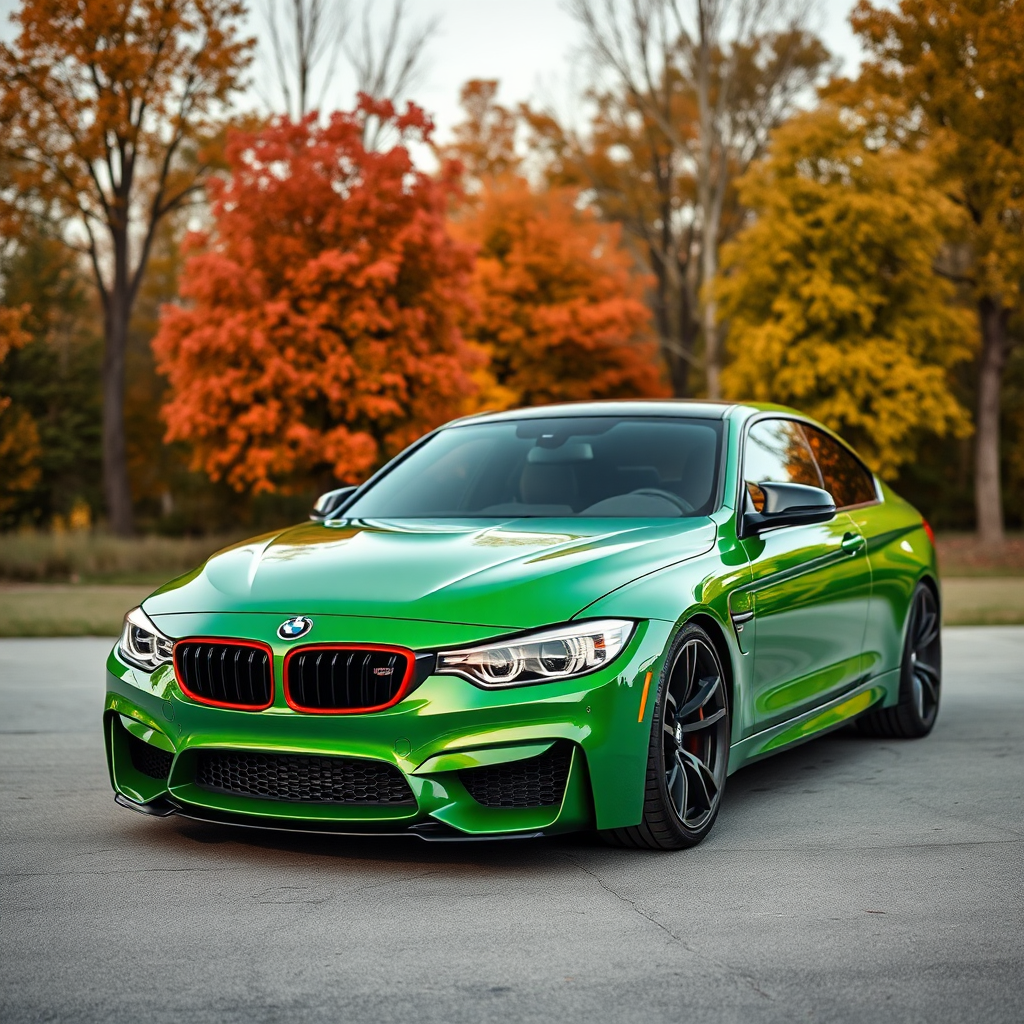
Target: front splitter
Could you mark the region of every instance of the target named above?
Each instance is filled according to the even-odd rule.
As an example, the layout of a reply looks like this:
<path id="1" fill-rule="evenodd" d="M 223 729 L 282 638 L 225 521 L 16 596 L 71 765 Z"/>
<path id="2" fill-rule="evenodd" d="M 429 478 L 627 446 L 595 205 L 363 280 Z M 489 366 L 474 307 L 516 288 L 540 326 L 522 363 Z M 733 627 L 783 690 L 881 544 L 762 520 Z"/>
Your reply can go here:
<path id="1" fill-rule="evenodd" d="M 518 833 L 470 835 L 439 822 L 424 822 L 399 830 L 383 830 L 365 829 L 356 831 L 339 829 L 330 825 L 314 826 L 307 824 L 296 826 L 261 821 L 255 822 L 243 822 L 202 809 L 184 806 L 169 798 L 162 797 L 148 803 L 137 803 L 117 792 L 113 798 L 119 806 L 153 817 L 177 816 L 210 824 L 227 825 L 235 828 L 296 834 L 337 836 L 354 838 L 399 837 L 415 837 L 428 842 L 488 842 L 542 838 L 546 832 L 536 831 Z"/>

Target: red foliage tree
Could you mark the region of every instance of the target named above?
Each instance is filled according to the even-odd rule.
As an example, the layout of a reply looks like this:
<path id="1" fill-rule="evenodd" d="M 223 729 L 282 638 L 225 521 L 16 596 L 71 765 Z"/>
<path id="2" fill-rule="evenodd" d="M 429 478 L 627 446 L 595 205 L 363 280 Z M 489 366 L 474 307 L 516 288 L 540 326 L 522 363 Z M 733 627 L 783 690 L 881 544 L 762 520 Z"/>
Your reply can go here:
<path id="1" fill-rule="evenodd" d="M 312 115 L 297 123 L 278 118 L 259 134 L 236 134 L 226 148 L 231 177 L 211 184 L 213 228 L 193 238 L 180 290 L 187 306 L 165 306 L 154 348 L 159 368 L 169 378 L 172 397 L 164 408 L 169 440 L 185 440 L 192 446 L 195 466 L 243 491 L 295 491 L 330 479 L 354 482 L 424 431 L 458 413 L 474 386 L 470 375 L 480 356 L 464 342 L 459 329 L 471 265 L 471 251 L 450 238 L 443 217 L 455 183 L 448 173 L 434 179 L 414 169 L 406 144 L 430 139 L 431 121 L 414 105 L 399 116 L 391 104 L 362 97 L 354 112 L 335 113 L 324 126 Z M 388 151 L 368 151 L 363 144 L 364 119 L 376 116 L 398 139 Z"/>

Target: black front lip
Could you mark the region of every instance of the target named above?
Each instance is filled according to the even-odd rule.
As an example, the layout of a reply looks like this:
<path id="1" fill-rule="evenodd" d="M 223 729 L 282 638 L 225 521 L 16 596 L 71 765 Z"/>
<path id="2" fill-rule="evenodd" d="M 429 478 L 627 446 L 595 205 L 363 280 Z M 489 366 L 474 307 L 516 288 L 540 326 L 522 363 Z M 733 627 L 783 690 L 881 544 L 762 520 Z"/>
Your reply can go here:
<path id="1" fill-rule="evenodd" d="M 265 820 L 247 822 L 189 805 L 184 805 L 166 797 L 159 797 L 147 803 L 138 803 L 116 792 L 113 799 L 120 806 L 149 816 L 166 817 L 175 815 L 202 822 L 258 830 L 313 835 L 325 835 L 360 838 L 389 837 L 415 837 L 428 842 L 488 842 L 540 838 L 544 836 L 543 830 L 525 833 L 470 835 L 439 822 L 424 822 L 399 830 L 364 829 L 359 831 L 341 830 L 329 825 L 318 827 L 306 822 L 299 826 L 285 825 Z"/>

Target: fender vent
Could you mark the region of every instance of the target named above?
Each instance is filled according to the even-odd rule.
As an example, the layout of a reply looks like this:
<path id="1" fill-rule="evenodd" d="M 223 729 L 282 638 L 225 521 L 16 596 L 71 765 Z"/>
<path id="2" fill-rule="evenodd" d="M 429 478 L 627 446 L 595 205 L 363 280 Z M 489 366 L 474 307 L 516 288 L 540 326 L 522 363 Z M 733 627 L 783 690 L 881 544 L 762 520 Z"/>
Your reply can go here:
<path id="1" fill-rule="evenodd" d="M 550 806 L 560 804 L 564 796 L 571 759 L 572 747 L 568 742 L 559 742 L 543 754 L 532 758 L 483 767 L 460 770 L 459 777 L 469 794 L 483 806 L 497 808 L 526 808 Z"/>

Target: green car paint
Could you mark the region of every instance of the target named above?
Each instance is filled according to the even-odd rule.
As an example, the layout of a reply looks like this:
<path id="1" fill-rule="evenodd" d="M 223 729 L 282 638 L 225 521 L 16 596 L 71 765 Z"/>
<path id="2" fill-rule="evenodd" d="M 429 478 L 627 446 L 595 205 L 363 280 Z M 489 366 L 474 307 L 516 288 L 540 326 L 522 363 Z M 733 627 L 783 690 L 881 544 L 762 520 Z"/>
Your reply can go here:
<path id="1" fill-rule="evenodd" d="M 111 781 L 122 802 L 151 813 L 177 813 L 239 824 L 343 833 L 377 832 L 470 837 L 620 828 L 640 822 L 657 683 L 672 639 L 687 621 L 700 623 L 718 646 L 729 684 L 731 716 L 730 771 L 897 701 L 903 640 L 912 593 L 922 578 L 938 584 L 934 552 L 919 512 L 875 480 L 877 499 L 839 510 L 831 521 L 741 536 L 744 443 L 753 424 L 774 417 L 813 422 L 777 405 L 617 401 L 475 417 L 475 424 L 529 417 L 699 417 L 722 423 L 718 495 L 710 514 L 675 518 L 562 517 L 412 520 L 339 519 L 301 525 L 235 545 L 155 592 L 141 608 L 169 638 L 227 638 L 261 642 L 272 651 L 273 703 L 262 712 L 210 706 L 187 697 L 169 663 L 149 673 L 126 662 L 117 646 L 108 659 L 105 735 Z M 394 645 L 417 652 L 437 652 L 571 621 L 630 619 L 636 628 L 613 661 L 584 676 L 488 690 L 455 675 L 431 674 L 397 704 L 372 713 L 304 714 L 288 705 L 281 684 L 286 653 L 308 643 Z M 196 783 L 196 758 L 207 749 L 254 753 L 349 757 L 387 763 L 398 768 L 415 798 L 410 804 L 357 805 L 264 798 L 209 789 Z M 485 806 L 471 795 L 460 772 L 534 760 L 558 746 L 571 752 L 567 780 L 559 802 L 529 807 Z M 138 770 L 128 746 L 140 742 L 174 757 L 168 779 Z M 300 615 L 312 619 L 312 631 L 297 641 L 279 639 L 281 620 Z"/>

